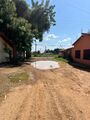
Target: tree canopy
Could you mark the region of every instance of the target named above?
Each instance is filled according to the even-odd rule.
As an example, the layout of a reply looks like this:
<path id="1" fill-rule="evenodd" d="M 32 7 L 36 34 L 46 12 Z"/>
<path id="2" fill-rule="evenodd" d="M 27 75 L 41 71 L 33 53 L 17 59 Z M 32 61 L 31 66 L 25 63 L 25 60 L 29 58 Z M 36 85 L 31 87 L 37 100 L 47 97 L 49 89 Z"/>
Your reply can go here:
<path id="1" fill-rule="evenodd" d="M 32 24 L 32 31 L 34 34 L 34 36 L 37 40 L 38 38 L 41 42 L 43 40 L 43 36 L 44 32 L 49 31 L 50 28 L 53 24 L 54 26 L 56 22 L 55 19 L 55 14 L 54 9 L 55 5 L 50 5 L 50 0 L 46 0 L 46 2 L 43 1 L 45 0 L 40 1 L 42 2 L 40 4 L 37 0 L 36 2 L 33 0 L 31 0 L 31 4 L 32 3 L 30 7 L 29 7 L 25 1 L 26 0 L 12 0 L 15 2 L 16 6 L 17 13 L 19 17 L 22 17 L 26 19 L 27 21 L 28 19 L 28 22 Z"/>
<path id="2" fill-rule="evenodd" d="M 14 2 L 13 2 L 9 0 L 0 0 L 0 31 L 5 32 L 3 33 L 8 34 L 8 29 L 10 28 L 11 22 L 12 22 L 14 17 L 16 17 L 16 8 Z"/>
<path id="3" fill-rule="evenodd" d="M 55 21 L 56 23 L 55 18 L 55 14 L 54 9 L 55 5 L 50 5 L 50 1 L 49 0 L 45 0 L 47 1 L 45 3 L 44 0 L 41 1 L 43 2 L 39 3 L 37 0 L 36 2 L 33 0 L 31 0 L 32 4 L 31 13 L 30 11 L 30 16 L 27 17 L 28 21 L 31 22 L 32 26 L 32 29 L 37 29 L 38 33 L 38 37 L 36 34 L 36 38 L 38 38 L 41 42 L 43 40 L 43 36 L 44 32 L 49 31 L 50 27 L 53 25 L 55 25 Z"/>
<path id="4" fill-rule="evenodd" d="M 33 43 L 33 38 L 39 39 L 41 41 L 43 40 L 43 36 L 44 32 L 49 31 L 50 27 L 54 25 L 55 25 L 55 18 L 54 5 L 50 5 L 50 1 L 49 0 L 45 0 L 47 1 L 45 3 L 44 0 L 41 1 L 41 3 L 38 2 L 38 0 L 36 2 L 33 0 L 31 0 L 32 5 L 31 3 L 30 7 L 25 0 L 0 0 L 0 32 L 4 32 L 8 37 L 8 38 L 12 40 L 16 47 L 17 53 L 20 53 L 25 51 L 29 52 L 31 51 L 32 41 Z"/>

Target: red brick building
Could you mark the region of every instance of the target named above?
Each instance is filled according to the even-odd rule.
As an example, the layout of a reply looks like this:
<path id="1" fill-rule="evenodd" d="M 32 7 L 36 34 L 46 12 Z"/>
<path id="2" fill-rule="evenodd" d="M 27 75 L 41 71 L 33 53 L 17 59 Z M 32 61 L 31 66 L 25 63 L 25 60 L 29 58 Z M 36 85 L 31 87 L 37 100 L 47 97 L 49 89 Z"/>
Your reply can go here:
<path id="1" fill-rule="evenodd" d="M 90 33 L 82 33 L 82 34 L 78 40 L 73 44 L 74 48 L 73 46 L 72 53 L 71 51 L 73 61 L 83 64 L 90 66 Z"/>

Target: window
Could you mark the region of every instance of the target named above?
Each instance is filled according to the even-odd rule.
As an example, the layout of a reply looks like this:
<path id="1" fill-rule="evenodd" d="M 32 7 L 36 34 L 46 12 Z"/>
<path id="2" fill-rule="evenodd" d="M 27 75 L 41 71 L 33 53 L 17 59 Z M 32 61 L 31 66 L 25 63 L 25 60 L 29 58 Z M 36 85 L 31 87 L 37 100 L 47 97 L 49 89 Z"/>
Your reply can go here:
<path id="1" fill-rule="evenodd" d="M 80 58 L 80 52 L 81 54 L 80 50 L 76 50 L 75 53 L 75 58 Z"/>
<path id="2" fill-rule="evenodd" d="M 90 49 L 87 49 L 83 51 L 83 59 L 90 60 Z"/>

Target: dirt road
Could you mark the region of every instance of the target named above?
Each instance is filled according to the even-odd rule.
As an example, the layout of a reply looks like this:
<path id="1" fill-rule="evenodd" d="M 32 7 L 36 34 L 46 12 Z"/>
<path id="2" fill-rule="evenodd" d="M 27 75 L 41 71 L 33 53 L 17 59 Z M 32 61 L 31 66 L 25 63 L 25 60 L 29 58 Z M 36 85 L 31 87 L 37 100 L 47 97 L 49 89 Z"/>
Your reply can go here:
<path id="1" fill-rule="evenodd" d="M 36 70 L 32 68 L 32 73 L 33 73 L 35 77 L 33 80 L 33 84 L 20 86 L 15 88 L 12 88 L 0 105 L 0 120 L 90 120 L 90 73 L 85 71 L 74 68 L 69 65 L 65 65 L 67 66 L 54 70 L 50 70 L 44 71 Z M 23 68 L 29 71 L 30 70 L 31 72 L 31 67 L 28 65 L 27 65 Z"/>

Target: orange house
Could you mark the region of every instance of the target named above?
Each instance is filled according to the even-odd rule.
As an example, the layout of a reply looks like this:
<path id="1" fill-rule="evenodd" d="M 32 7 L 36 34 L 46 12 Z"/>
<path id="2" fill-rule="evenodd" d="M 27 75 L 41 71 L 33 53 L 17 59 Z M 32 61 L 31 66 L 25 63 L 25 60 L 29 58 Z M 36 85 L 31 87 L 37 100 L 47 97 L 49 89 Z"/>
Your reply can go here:
<path id="1" fill-rule="evenodd" d="M 82 34 L 78 40 L 73 44 L 74 48 L 72 50 L 72 54 L 71 52 L 72 56 L 73 61 L 86 65 L 90 66 L 90 33 L 82 33 Z"/>

